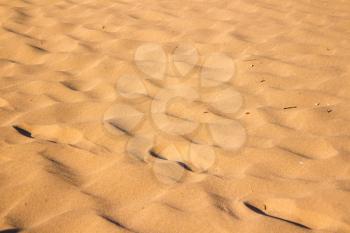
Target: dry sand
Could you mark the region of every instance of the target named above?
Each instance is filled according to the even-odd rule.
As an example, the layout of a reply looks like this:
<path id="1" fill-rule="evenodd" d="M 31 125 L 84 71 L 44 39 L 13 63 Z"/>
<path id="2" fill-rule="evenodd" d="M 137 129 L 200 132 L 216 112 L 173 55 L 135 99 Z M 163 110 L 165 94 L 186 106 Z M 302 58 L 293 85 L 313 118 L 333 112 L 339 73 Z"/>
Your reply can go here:
<path id="1" fill-rule="evenodd" d="M 0 0 L 0 232 L 23 232 L 44 233 L 67 232 L 204 233 L 311 232 L 345 233 L 350 231 L 350 6 L 348 0 L 260 0 L 206 1 L 50 0 Z M 175 93 L 170 89 L 181 84 L 183 88 Z M 197 82 L 201 79 L 209 82 L 207 86 Z M 210 86 L 210 81 L 218 81 L 219 85 Z M 169 100 L 164 111 L 164 100 Z"/>

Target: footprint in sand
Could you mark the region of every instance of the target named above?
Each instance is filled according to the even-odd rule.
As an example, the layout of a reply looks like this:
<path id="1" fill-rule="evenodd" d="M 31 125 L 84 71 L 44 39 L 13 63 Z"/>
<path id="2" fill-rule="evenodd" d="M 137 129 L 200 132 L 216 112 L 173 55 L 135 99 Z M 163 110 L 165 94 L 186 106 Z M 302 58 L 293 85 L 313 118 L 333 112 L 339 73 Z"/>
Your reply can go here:
<path id="1" fill-rule="evenodd" d="M 184 179 L 185 171 L 200 173 L 208 172 L 216 162 L 216 150 L 237 151 L 244 145 L 247 135 L 243 126 L 232 116 L 242 108 L 243 98 L 229 83 L 235 75 L 235 64 L 229 56 L 221 53 L 216 53 L 208 55 L 201 64 L 198 52 L 194 47 L 188 44 L 181 44 L 176 47 L 172 54 L 168 55 L 160 45 L 150 43 L 139 46 L 136 50 L 134 58 L 135 64 L 140 75 L 122 75 L 117 81 L 116 90 L 123 101 L 111 105 L 104 114 L 103 124 L 108 133 L 119 136 L 128 136 L 128 141 L 125 152 L 129 155 L 140 160 L 152 163 L 154 175 L 161 182 L 167 184 L 174 184 Z"/>

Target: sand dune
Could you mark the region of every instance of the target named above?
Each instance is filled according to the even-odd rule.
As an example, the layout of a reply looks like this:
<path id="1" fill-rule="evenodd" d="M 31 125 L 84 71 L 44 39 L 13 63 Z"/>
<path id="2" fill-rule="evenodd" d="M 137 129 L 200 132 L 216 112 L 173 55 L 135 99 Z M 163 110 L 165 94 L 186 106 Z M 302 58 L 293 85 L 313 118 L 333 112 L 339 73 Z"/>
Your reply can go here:
<path id="1" fill-rule="evenodd" d="M 1 24 L 0 32 L 0 233 L 18 232 L 47 233 L 63 232 L 212 233 L 292 232 L 343 233 L 350 232 L 350 109 L 350 2 L 342 0 L 257 0 L 160 1 L 108 0 L 1 0 L 0 5 Z"/>

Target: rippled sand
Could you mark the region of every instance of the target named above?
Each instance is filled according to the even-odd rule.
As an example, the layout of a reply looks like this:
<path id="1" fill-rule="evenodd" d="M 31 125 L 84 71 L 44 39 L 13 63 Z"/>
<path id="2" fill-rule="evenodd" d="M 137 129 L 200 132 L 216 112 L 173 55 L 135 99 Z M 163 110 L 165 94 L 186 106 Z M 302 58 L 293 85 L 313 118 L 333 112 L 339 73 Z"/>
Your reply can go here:
<path id="1" fill-rule="evenodd" d="M 147 233 L 272 233 L 316 232 L 321 233 L 350 233 L 350 2 L 345 0 L 259 0 L 209 1 L 55 0 L 1 0 L 0 8 L 0 233 L 29 232 L 33 233 L 124 232 Z"/>

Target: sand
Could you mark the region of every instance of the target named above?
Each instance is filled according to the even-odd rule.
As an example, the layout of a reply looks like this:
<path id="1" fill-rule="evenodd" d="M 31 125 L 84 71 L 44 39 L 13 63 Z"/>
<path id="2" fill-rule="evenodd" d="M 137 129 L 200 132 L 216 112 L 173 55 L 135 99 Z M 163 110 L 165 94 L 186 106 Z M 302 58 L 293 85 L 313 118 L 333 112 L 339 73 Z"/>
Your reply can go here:
<path id="1" fill-rule="evenodd" d="M 350 25 L 350 2 L 345 0 L 248 0 L 168 1 L 140 0 L 1 0 L 0 8 L 0 232 L 57 233 L 127 232 L 144 233 L 281 233 L 313 232 L 322 233 L 350 233 Z"/>

